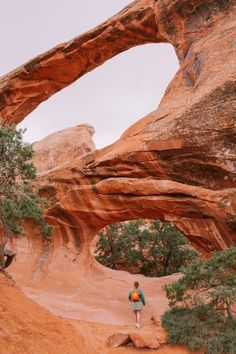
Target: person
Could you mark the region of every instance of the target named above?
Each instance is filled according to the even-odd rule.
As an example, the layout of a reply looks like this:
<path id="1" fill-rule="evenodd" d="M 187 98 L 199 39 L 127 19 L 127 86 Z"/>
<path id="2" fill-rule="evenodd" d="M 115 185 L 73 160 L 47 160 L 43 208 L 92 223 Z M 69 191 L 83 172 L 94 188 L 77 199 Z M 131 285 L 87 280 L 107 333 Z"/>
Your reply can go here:
<path id="1" fill-rule="evenodd" d="M 140 328 L 142 304 L 145 306 L 145 299 L 143 291 L 139 288 L 139 284 L 137 280 L 136 282 L 135 280 L 133 289 L 129 292 L 128 298 L 131 303 L 133 312 L 134 312 L 136 320 L 135 325 L 135 327 Z"/>

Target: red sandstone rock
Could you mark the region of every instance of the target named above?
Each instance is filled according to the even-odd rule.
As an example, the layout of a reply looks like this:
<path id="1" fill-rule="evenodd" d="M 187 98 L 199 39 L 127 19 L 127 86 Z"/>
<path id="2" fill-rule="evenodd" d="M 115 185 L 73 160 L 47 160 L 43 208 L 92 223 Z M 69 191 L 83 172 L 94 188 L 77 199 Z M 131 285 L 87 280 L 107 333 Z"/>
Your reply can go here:
<path id="1" fill-rule="evenodd" d="M 79 77 L 115 55 L 133 46 L 151 42 L 168 42 L 173 45 L 180 61 L 180 69 L 170 84 L 160 105 L 154 112 L 130 127 L 116 143 L 102 150 L 88 154 L 79 163 L 78 158 L 68 166 L 52 172 L 41 181 L 45 195 L 50 190 L 58 201 L 55 207 L 48 211 L 48 217 L 59 231 L 63 223 L 63 233 L 72 234 L 82 244 L 90 241 L 100 228 L 109 223 L 139 217 L 159 218 L 163 220 L 171 220 L 186 234 L 197 249 L 204 253 L 208 253 L 215 249 L 223 249 L 231 244 L 235 244 L 236 206 L 236 180 L 235 107 L 235 6 L 234 0 L 219 2 L 211 0 L 185 0 L 171 1 L 137 0 L 100 26 L 34 59 L 15 71 L 3 77 L 0 81 L 1 92 L 0 107 L 2 123 L 16 123 L 21 120 L 41 102 Z M 61 155 L 62 145 L 57 152 Z M 57 157 L 53 156 L 58 164 Z"/>
<path id="2" fill-rule="evenodd" d="M 130 342 L 130 336 L 129 332 L 121 332 L 111 335 L 108 339 L 108 345 L 112 347 L 117 348 Z"/>
<path id="3" fill-rule="evenodd" d="M 44 354 L 48 353 L 53 354 L 63 354 L 67 353 L 74 354 L 91 354 L 91 347 L 87 347 L 85 340 L 78 330 L 77 332 L 66 320 L 55 317 L 48 311 L 24 296 L 22 292 L 14 286 L 10 285 L 8 281 L 0 274 L 0 280 L 1 302 L 0 308 L 1 312 L 0 321 L 0 353 L 3 354 L 7 353 L 12 354 L 32 354 L 30 353 Z M 93 347 L 93 353 L 99 353 Z"/>
<path id="4" fill-rule="evenodd" d="M 5 124 L 19 123 L 23 118 L 37 107 L 41 103 L 57 92 L 70 84 L 86 73 L 92 70 L 117 54 L 130 48 L 141 44 L 162 42 L 162 38 L 157 35 L 157 26 L 155 20 L 154 6 L 155 0 L 142 0 L 133 2 L 119 13 L 99 26 L 68 42 L 61 44 L 45 53 L 31 60 L 22 66 L 3 77 L 0 81 L 0 119 Z"/>
<path id="5" fill-rule="evenodd" d="M 160 346 L 158 339 L 158 338 L 152 335 L 144 334 L 142 332 L 138 333 L 134 332 L 136 333 L 130 333 L 130 336 L 131 340 L 136 348 L 143 348 L 158 349 Z"/>
<path id="6" fill-rule="evenodd" d="M 35 154 L 34 159 L 34 163 L 37 167 L 37 172 L 39 173 L 58 168 L 64 165 L 68 164 L 69 161 L 73 161 L 74 164 L 76 164 L 76 159 L 80 158 L 83 155 L 91 152 L 95 150 L 95 146 L 92 137 L 95 131 L 93 127 L 87 124 L 82 124 L 75 127 L 62 130 L 57 132 L 50 135 L 38 142 L 34 143 L 34 148 Z"/>
<path id="7" fill-rule="evenodd" d="M 161 320 L 160 317 L 155 314 L 152 314 L 151 319 L 155 325 L 159 326 L 161 324 Z"/>
<path id="8" fill-rule="evenodd" d="M 173 221 L 179 229 L 185 233 L 196 248 L 205 254 L 236 244 L 236 159 L 235 84 L 236 73 L 235 62 L 236 42 L 235 1 L 195 0 L 168 0 L 158 1 L 138 0 L 97 28 L 34 59 L 0 80 L 0 111 L 2 124 L 19 122 L 40 103 L 81 76 L 115 55 L 135 45 L 147 43 L 167 42 L 173 45 L 180 62 L 180 69 L 168 87 L 158 108 L 128 129 L 116 143 L 99 151 L 92 151 L 80 158 L 71 159 L 65 166 L 57 160 L 55 168 L 40 174 L 39 181 L 42 194 L 52 199 L 53 203 L 47 212 L 47 218 L 55 228 L 51 244 L 43 244 L 38 237 L 21 240 L 18 245 L 18 264 L 11 268 L 30 294 L 50 308 L 63 308 L 67 315 L 75 316 L 78 304 L 82 303 L 79 315 L 86 317 L 89 310 L 94 318 L 107 317 L 109 321 L 127 319 L 125 303 L 118 309 L 120 302 L 126 295 L 126 288 L 117 293 L 123 283 L 128 288 L 134 279 L 126 274 L 106 271 L 95 262 L 90 254 L 89 243 L 101 228 L 112 222 L 140 218 L 156 218 Z M 159 287 L 155 294 L 148 280 L 143 280 L 155 305 L 157 293 L 161 294 L 161 280 L 151 280 Z M 107 314 L 103 307 L 102 316 L 98 309 L 103 306 L 102 293 L 105 289 L 112 289 L 113 296 L 106 299 Z M 93 303 L 87 293 L 94 293 L 99 288 L 100 295 Z M 167 304 L 163 301 L 159 316 Z M 116 296 L 115 305 L 110 301 Z M 35 293 L 33 289 L 38 289 L 42 292 Z M 58 146 L 58 154 L 63 146 Z"/>

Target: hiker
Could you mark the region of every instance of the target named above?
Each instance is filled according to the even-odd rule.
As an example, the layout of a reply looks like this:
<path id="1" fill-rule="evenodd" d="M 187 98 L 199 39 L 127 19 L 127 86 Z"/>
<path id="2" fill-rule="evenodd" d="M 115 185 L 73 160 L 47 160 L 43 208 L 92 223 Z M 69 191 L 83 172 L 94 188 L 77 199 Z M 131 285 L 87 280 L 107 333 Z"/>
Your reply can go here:
<path id="1" fill-rule="evenodd" d="M 139 285 L 138 281 L 135 281 L 133 290 L 130 291 L 128 297 L 129 300 L 132 304 L 132 309 L 135 315 L 136 320 L 135 325 L 135 327 L 140 328 L 141 313 L 142 305 L 142 303 L 145 307 L 145 298 L 143 292 L 139 287 Z"/>

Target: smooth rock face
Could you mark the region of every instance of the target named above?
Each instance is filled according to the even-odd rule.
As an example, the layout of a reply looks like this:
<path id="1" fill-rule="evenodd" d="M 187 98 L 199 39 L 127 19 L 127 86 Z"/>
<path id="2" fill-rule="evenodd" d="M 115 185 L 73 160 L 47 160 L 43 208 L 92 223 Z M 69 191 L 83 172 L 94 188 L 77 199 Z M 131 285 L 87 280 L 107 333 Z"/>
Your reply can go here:
<path id="1" fill-rule="evenodd" d="M 108 346 L 117 348 L 123 345 L 127 344 L 131 341 L 136 348 L 143 348 L 158 349 L 160 346 L 159 339 L 155 334 L 151 333 L 150 334 L 143 332 L 140 330 L 137 332 L 130 332 L 126 331 L 120 332 L 115 333 L 108 338 Z"/>
<path id="2" fill-rule="evenodd" d="M 154 337 L 151 335 L 140 333 L 130 333 L 130 336 L 131 340 L 136 348 L 143 348 L 158 349 L 160 346 L 159 342 L 157 337 Z"/>
<path id="3" fill-rule="evenodd" d="M 60 158 L 38 177 L 41 194 L 50 198 L 53 203 L 47 211 L 47 217 L 54 227 L 53 239 L 50 245 L 41 245 L 39 240 L 22 241 L 19 247 L 36 250 L 34 258 L 30 262 L 30 273 L 24 285 L 38 283 L 38 287 L 62 291 L 62 281 L 68 286 L 64 292 L 69 291 L 72 282 L 82 273 L 92 278 L 95 273 L 102 278 L 106 272 L 91 258 L 89 243 L 102 227 L 110 223 L 129 219 L 146 218 L 173 221 L 179 229 L 185 233 L 196 248 L 204 254 L 236 244 L 236 122 L 235 118 L 236 66 L 235 56 L 236 52 L 236 9 L 234 0 L 160 0 L 137 0 L 103 24 L 88 32 L 45 53 L 0 79 L 0 111 L 2 124 L 18 123 L 40 103 L 81 76 L 115 55 L 134 46 L 149 43 L 167 42 L 173 45 L 180 62 L 180 69 L 168 87 L 158 108 L 125 131 L 120 139 L 111 146 L 67 161 L 66 165 L 61 165 Z M 20 269 L 26 271 L 27 257 L 22 254 L 19 267 L 13 271 L 20 276 Z M 51 284 L 50 273 L 58 282 Z M 44 169 L 38 157 L 39 169 Z M 38 147 L 37 155 L 45 147 Z"/>
<path id="4" fill-rule="evenodd" d="M 139 0 L 133 2 L 121 12 L 94 29 L 37 57 L 18 69 L 2 78 L 0 82 L 1 91 L 0 110 L 3 123 L 16 123 L 21 120 L 41 102 L 79 77 L 115 55 L 133 46 L 153 42 L 169 42 L 175 47 L 180 63 L 180 69 L 169 86 L 158 109 L 129 128 L 117 142 L 109 147 L 85 156 L 80 162 L 76 159 L 63 169 L 53 171 L 42 179 L 43 192 L 54 190 L 53 197 L 58 203 L 48 211 L 48 218 L 60 228 L 63 219 L 63 234 L 66 223 L 72 225 L 78 231 L 66 229 L 66 234 L 72 233 L 81 244 L 92 239 L 99 229 L 108 223 L 141 217 L 158 218 L 165 220 L 172 220 L 189 238 L 195 247 L 205 254 L 215 249 L 222 249 L 236 242 L 235 232 L 236 228 L 236 168 L 235 75 L 235 1 L 191 0 L 161 1 Z M 53 153 L 46 168 L 51 168 L 53 158 L 56 166 L 61 158 Z M 44 148 L 36 144 L 38 152 L 37 164 L 42 165 L 39 150 Z"/>
<path id="5" fill-rule="evenodd" d="M 11 284 L 0 274 L 1 307 L 0 326 L 0 354 L 32 354 L 30 353 L 44 354 L 48 353 L 53 354 L 57 353 L 62 354 L 68 353 L 69 354 L 91 354 L 91 349 L 86 344 L 84 337 L 80 332 L 75 330 L 68 322 L 53 315 L 48 311 L 29 299 L 16 287 Z M 98 354 L 99 352 L 94 348 L 93 353 Z"/>
<path id="6" fill-rule="evenodd" d="M 130 340 L 130 336 L 129 332 L 126 333 L 122 332 L 123 333 L 119 332 L 120 333 L 115 333 L 108 338 L 108 345 L 112 347 L 117 348 L 128 343 Z"/>
<path id="7" fill-rule="evenodd" d="M 37 168 L 37 172 L 39 173 L 61 167 L 62 165 L 66 165 L 69 161 L 75 161 L 83 155 L 91 152 L 95 150 L 95 146 L 92 137 L 95 131 L 91 125 L 87 124 L 82 124 L 75 127 L 70 128 L 59 131 L 50 135 L 43 139 L 39 142 L 34 143 L 34 152 L 35 150 L 34 163 Z"/>

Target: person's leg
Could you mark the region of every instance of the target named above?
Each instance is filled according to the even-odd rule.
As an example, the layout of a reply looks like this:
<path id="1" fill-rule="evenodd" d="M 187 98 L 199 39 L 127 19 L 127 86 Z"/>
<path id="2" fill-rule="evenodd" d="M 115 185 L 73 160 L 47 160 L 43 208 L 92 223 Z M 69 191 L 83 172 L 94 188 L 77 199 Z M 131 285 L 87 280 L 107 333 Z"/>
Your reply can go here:
<path id="1" fill-rule="evenodd" d="M 134 312 L 135 317 L 135 321 L 137 324 L 137 312 L 139 311 L 136 310 L 132 311 Z"/>
<path id="2" fill-rule="evenodd" d="M 137 312 L 136 315 L 136 321 L 139 326 L 140 326 L 141 316 L 141 310 L 137 310 L 139 311 L 135 311 Z"/>

